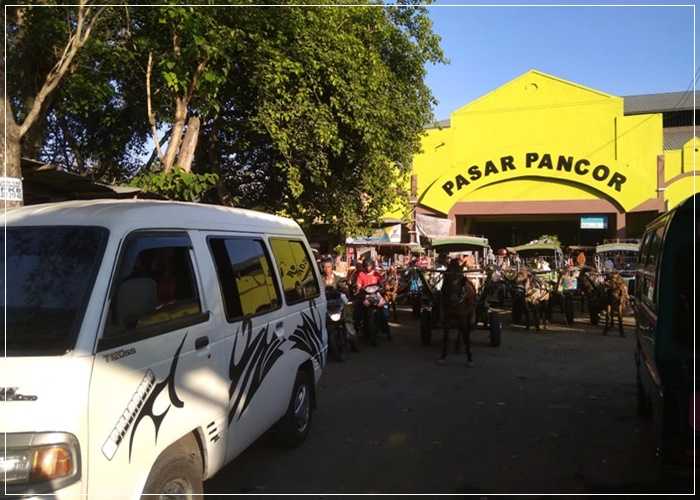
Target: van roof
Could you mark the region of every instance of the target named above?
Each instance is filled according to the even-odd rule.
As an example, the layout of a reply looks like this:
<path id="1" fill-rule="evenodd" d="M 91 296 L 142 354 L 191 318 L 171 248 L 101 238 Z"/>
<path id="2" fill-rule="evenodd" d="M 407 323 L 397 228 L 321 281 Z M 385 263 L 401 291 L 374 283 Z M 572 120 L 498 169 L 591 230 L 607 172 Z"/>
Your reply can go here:
<path id="1" fill-rule="evenodd" d="M 236 231 L 298 235 L 303 234 L 297 223 L 291 219 L 255 211 L 212 205 L 181 202 L 146 200 L 80 200 L 27 206 L 7 211 L 7 226 L 79 225 L 101 226 L 116 231 L 127 231 L 140 228 Z"/>

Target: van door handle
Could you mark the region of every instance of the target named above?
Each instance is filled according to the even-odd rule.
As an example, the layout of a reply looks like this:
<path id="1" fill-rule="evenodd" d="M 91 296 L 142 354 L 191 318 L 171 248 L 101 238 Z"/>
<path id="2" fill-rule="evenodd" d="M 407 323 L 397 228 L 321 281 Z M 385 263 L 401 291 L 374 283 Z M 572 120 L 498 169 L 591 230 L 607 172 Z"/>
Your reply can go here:
<path id="1" fill-rule="evenodd" d="M 282 339 L 285 335 L 284 325 L 284 321 L 280 321 L 275 324 L 274 331 L 278 338 Z"/>
<path id="2" fill-rule="evenodd" d="M 209 340 L 208 336 L 204 336 L 197 338 L 195 341 L 195 349 L 198 350 L 202 349 L 208 346 L 209 344 Z"/>

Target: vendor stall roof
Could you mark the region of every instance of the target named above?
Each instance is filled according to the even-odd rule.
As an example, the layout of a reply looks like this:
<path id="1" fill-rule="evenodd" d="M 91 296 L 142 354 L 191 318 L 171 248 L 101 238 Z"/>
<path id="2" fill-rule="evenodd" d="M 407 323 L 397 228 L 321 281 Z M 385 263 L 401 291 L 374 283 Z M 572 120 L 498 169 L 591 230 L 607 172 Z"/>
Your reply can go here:
<path id="1" fill-rule="evenodd" d="M 452 236 L 433 239 L 430 246 L 433 248 L 440 248 L 441 250 L 452 251 L 466 250 L 472 248 L 489 248 L 489 243 L 487 238 L 467 235 L 462 235 L 460 236 Z"/>

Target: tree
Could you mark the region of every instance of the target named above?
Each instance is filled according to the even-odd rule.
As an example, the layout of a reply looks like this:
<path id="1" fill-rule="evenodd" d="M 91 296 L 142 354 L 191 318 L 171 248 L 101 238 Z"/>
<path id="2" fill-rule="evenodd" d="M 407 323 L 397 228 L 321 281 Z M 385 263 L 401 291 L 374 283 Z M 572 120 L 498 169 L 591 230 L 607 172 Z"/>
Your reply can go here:
<path id="1" fill-rule="evenodd" d="M 23 147 L 37 152 L 41 144 L 43 124 L 55 90 L 64 78 L 73 71 L 76 56 L 88 40 L 105 7 L 92 7 L 84 0 L 80 0 L 77 9 L 69 8 L 30 6 L 11 7 L 7 20 L 9 41 L 7 59 L 3 50 L 3 66 L 7 60 L 10 89 L 10 96 L 5 95 L 4 74 L 0 99 L 1 129 L 6 132 L 6 151 L 3 147 L 2 159 L 7 176 L 21 178 L 21 152 Z M 58 13 L 66 15 L 60 23 Z M 36 63 L 33 68 L 27 64 L 30 60 Z"/>
<path id="2" fill-rule="evenodd" d="M 183 178 L 177 168 L 199 175 L 216 174 L 198 179 L 218 179 L 215 192 L 196 192 L 196 198 L 271 211 L 309 222 L 327 222 L 339 231 L 353 231 L 373 223 L 403 196 L 407 172 L 414 154 L 418 151 L 424 124 L 432 120 L 433 97 L 424 82 L 425 65 L 444 62 L 438 36 L 433 33 L 426 9 L 413 0 L 383 8 L 358 2 L 356 6 L 337 8 L 283 6 L 262 8 L 186 7 L 174 5 L 109 9 L 97 37 L 85 45 L 71 78 L 56 92 L 47 111 L 40 155 L 73 170 L 107 181 L 128 181 L 138 175 L 138 182 L 156 189 Z M 154 151 L 147 160 L 145 148 L 149 142 Z M 167 196 L 178 196 L 179 189 L 169 189 Z M 13 97 L 25 91 L 14 88 Z"/>
<path id="3" fill-rule="evenodd" d="M 419 150 L 419 138 L 424 126 L 431 118 L 432 95 L 424 83 L 425 64 L 443 62 L 443 56 L 425 9 L 412 7 L 387 9 L 359 7 L 337 9 L 303 8 L 286 8 L 283 16 L 273 16 L 270 9 L 258 9 L 246 19 L 247 32 L 236 67 L 238 71 L 221 91 L 222 109 L 216 118 L 205 125 L 206 146 L 201 152 L 198 164 L 218 169 L 232 199 L 246 206 L 281 212 L 308 222 L 328 222 L 342 231 L 352 231 L 373 223 L 399 198 L 404 197 L 403 187 L 412 156 Z"/>

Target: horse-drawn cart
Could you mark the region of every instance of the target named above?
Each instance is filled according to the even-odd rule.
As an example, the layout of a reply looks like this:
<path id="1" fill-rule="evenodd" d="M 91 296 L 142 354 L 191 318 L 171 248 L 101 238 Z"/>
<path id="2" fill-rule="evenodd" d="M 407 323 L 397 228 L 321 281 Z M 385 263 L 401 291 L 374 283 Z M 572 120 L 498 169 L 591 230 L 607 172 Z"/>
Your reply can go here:
<path id="1" fill-rule="evenodd" d="M 630 296 L 633 296 L 634 292 L 635 277 L 640 245 L 639 240 L 628 239 L 626 240 L 606 240 L 603 244 L 596 246 L 596 254 L 600 263 L 601 269 L 606 275 L 615 272 L 619 273 L 627 286 Z"/>
<path id="2" fill-rule="evenodd" d="M 474 236 L 453 236 L 433 240 L 428 248 L 441 255 L 454 258 L 461 257 L 466 254 L 474 259 L 465 259 L 474 265 L 463 268 L 464 275 L 474 287 L 476 294 L 475 304 L 464 304 L 468 308 L 472 306 L 473 310 L 469 316 L 470 326 L 474 327 L 481 322 L 489 329 L 490 344 L 495 347 L 501 344 L 501 323 L 495 311 L 491 308 L 490 303 L 492 298 L 487 284 L 487 274 L 485 270 L 485 263 L 490 249 L 488 239 Z M 443 276 L 446 270 L 446 266 L 437 266 L 433 269 L 416 270 L 421 284 L 420 310 L 419 314 L 420 322 L 420 332 L 422 344 L 427 346 L 431 344 L 433 329 L 443 325 L 443 314 L 441 300 L 441 291 Z"/>

